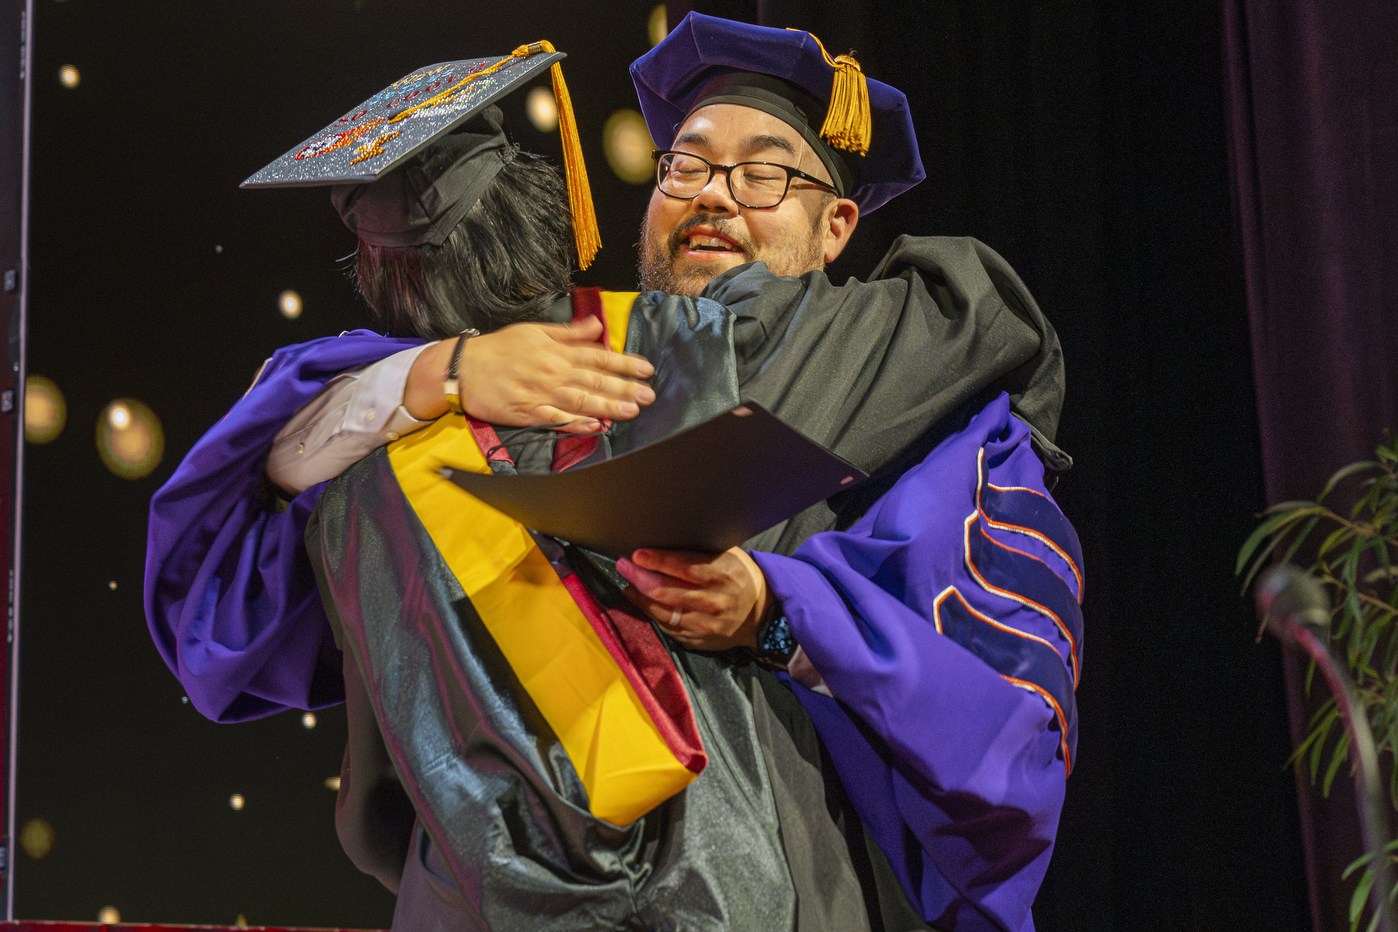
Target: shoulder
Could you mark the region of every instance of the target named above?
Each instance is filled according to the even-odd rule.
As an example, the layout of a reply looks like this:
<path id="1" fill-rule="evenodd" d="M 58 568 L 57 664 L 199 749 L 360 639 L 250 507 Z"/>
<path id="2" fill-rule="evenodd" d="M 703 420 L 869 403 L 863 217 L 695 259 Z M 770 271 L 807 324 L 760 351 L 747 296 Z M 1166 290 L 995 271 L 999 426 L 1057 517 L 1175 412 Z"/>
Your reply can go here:
<path id="1" fill-rule="evenodd" d="M 933 236 L 914 236 L 904 234 L 896 239 L 872 272 L 870 279 L 881 279 L 895 277 L 910 271 L 933 274 L 952 280 L 967 280 L 988 279 L 992 276 L 1009 276 L 1021 287 L 1018 276 L 1008 262 L 992 248 L 973 237 Z"/>

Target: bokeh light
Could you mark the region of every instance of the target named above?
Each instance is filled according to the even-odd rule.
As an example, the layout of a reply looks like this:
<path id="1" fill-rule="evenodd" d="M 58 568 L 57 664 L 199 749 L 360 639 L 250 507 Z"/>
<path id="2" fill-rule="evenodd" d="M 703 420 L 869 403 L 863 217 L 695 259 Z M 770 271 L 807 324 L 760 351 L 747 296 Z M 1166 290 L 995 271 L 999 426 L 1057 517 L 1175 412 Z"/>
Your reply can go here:
<path id="1" fill-rule="evenodd" d="M 52 380 L 42 376 L 30 375 L 25 379 L 24 423 L 26 440 L 31 443 L 42 444 L 55 440 L 61 433 L 66 423 L 66 402 L 62 392 Z"/>
<path id="2" fill-rule="evenodd" d="M 55 844 L 56 836 L 53 826 L 47 821 L 41 818 L 33 818 L 24 823 L 19 833 L 21 846 L 30 857 L 37 860 L 47 856 L 52 850 Z"/>
<path id="3" fill-rule="evenodd" d="M 82 79 L 79 71 L 74 65 L 65 65 L 61 66 L 58 72 L 58 77 L 61 84 L 66 88 L 72 89 L 77 87 Z"/>
<path id="4" fill-rule="evenodd" d="M 324 785 L 333 791 L 339 792 L 341 781 L 341 777 L 338 775 L 325 779 Z"/>
<path id="5" fill-rule="evenodd" d="M 303 715 L 301 720 L 303 727 L 309 730 L 315 728 L 317 723 L 317 718 L 315 714 L 311 712 L 306 712 Z"/>
<path id="6" fill-rule="evenodd" d="M 113 924 L 120 923 L 121 919 L 119 910 L 113 906 L 105 906 L 99 911 L 98 918 L 98 922 L 104 924 Z"/>
<path id="7" fill-rule="evenodd" d="M 240 794 L 232 794 L 229 799 L 229 804 L 232 809 L 236 811 L 241 811 L 245 806 L 245 798 Z"/>
<path id="8" fill-rule="evenodd" d="M 616 175 L 623 180 L 633 184 L 647 184 L 653 179 L 654 169 L 652 154 L 655 147 L 641 114 L 633 109 L 621 109 L 612 114 L 605 123 L 603 131 L 605 153 L 610 166 Z"/>
<path id="9" fill-rule="evenodd" d="M 117 476 L 133 480 L 147 476 L 159 465 L 164 451 L 163 428 L 157 416 L 143 403 L 133 399 L 116 399 L 105 408 L 97 423 L 96 444 L 104 465 Z"/>
<path id="10" fill-rule="evenodd" d="M 551 89 L 546 86 L 541 85 L 531 89 L 526 98 L 526 109 L 530 122 L 539 132 L 550 132 L 557 129 L 559 122 L 559 115 L 556 101 Z"/>
<path id="11" fill-rule="evenodd" d="M 278 306 L 281 314 L 288 319 L 296 319 L 301 316 L 303 308 L 302 298 L 297 291 L 286 289 L 279 295 Z"/>
<path id="12" fill-rule="evenodd" d="M 651 46 L 659 44 L 669 32 L 668 26 L 667 5 L 662 3 L 655 6 L 651 12 L 648 22 L 648 35 Z"/>

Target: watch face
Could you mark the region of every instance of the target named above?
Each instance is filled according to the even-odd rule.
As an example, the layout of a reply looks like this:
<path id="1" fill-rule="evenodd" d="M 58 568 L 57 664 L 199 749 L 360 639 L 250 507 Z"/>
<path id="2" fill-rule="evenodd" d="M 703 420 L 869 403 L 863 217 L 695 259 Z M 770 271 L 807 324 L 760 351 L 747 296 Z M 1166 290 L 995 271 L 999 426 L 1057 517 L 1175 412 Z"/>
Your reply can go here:
<path id="1" fill-rule="evenodd" d="M 774 619 L 759 632 L 759 650 L 765 659 L 774 660 L 784 663 L 795 653 L 796 644 L 786 617 L 782 615 Z"/>

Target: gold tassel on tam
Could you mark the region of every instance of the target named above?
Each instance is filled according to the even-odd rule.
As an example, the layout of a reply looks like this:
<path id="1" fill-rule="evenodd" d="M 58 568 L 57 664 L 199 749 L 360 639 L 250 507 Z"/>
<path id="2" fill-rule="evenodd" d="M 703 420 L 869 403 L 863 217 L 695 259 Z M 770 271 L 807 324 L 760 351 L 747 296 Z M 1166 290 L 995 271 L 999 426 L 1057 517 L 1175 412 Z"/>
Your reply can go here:
<path id="1" fill-rule="evenodd" d="M 573 224 L 580 269 L 588 269 L 601 246 L 600 235 L 570 96 L 559 63 L 555 62 L 550 69 L 554 94 L 558 108 L 560 134 Z M 529 46 L 547 52 L 556 51 L 551 43 L 545 40 Z"/>
<path id="2" fill-rule="evenodd" d="M 826 119 L 820 130 L 820 136 L 834 147 L 864 155 L 868 152 L 871 135 L 871 113 L 866 81 L 858 63 L 850 55 L 840 55 L 833 62 L 835 68 L 831 100 Z"/>
<path id="3" fill-rule="evenodd" d="M 825 120 L 820 130 L 820 136 L 833 147 L 863 155 L 867 155 L 872 135 L 872 120 L 866 80 L 861 67 L 851 54 L 832 58 L 816 36 L 807 33 L 816 42 L 827 64 L 834 69 L 831 97 Z"/>
<path id="4" fill-rule="evenodd" d="M 580 269 L 588 269 L 601 246 L 600 235 L 570 96 L 559 63 L 555 61 L 550 68 L 554 95 L 557 103 L 566 179 Z M 557 51 L 550 41 L 543 40 L 518 47 L 508 56 L 428 99 L 399 113 L 387 122 L 394 123 L 404 119 L 417 110 L 445 103 L 459 95 L 469 81 L 495 72 L 511 60 L 545 52 L 550 53 Z"/>

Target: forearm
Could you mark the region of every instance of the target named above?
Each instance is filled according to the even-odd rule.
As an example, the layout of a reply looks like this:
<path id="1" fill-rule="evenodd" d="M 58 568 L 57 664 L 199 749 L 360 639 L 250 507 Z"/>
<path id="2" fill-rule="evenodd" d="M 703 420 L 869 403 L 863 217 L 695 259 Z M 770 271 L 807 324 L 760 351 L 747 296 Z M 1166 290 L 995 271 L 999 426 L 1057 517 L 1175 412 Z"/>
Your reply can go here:
<path id="1" fill-rule="evenodd" d="M 446 409 L 430 417 L 416 417 L 408 407 L 407 392 L 419 360 L 442 344 L 432 344 L 400 352 L 359 370 L 338 375 L 312 401 L 299 410 L 274 439 L 267 458 L 266 473 L 270 481 L 292 495 L 330 479 L 377 448 L 423 426 Z M 441 395 L 440 381 L 436 391 Z"/>
<path id="2" fill-rule="evenodd" d="M 1043 465 L 1031 449 L 1027 425 L 1010 416 L 1008 399 L 1001 396 L 909 471 L 848 530 L 816 533 L 791 556 L 754 553 L 804 652 L 837 701 L 797 690 L 869 830 L 893 864 L 924 862 L 922 884 L 900 877 L 928 919 L 945 913 L 945 899 L 966 897 L 1004 929 L 1021 929 L 1049 858 L 1074 754 L 1077 726 L 1074 694 L 1081 646 L 1081 552 L 1071 528 L 1043 488 Z M 991 885 L 978 880 L 993 873 L 999 880 Z"/>

